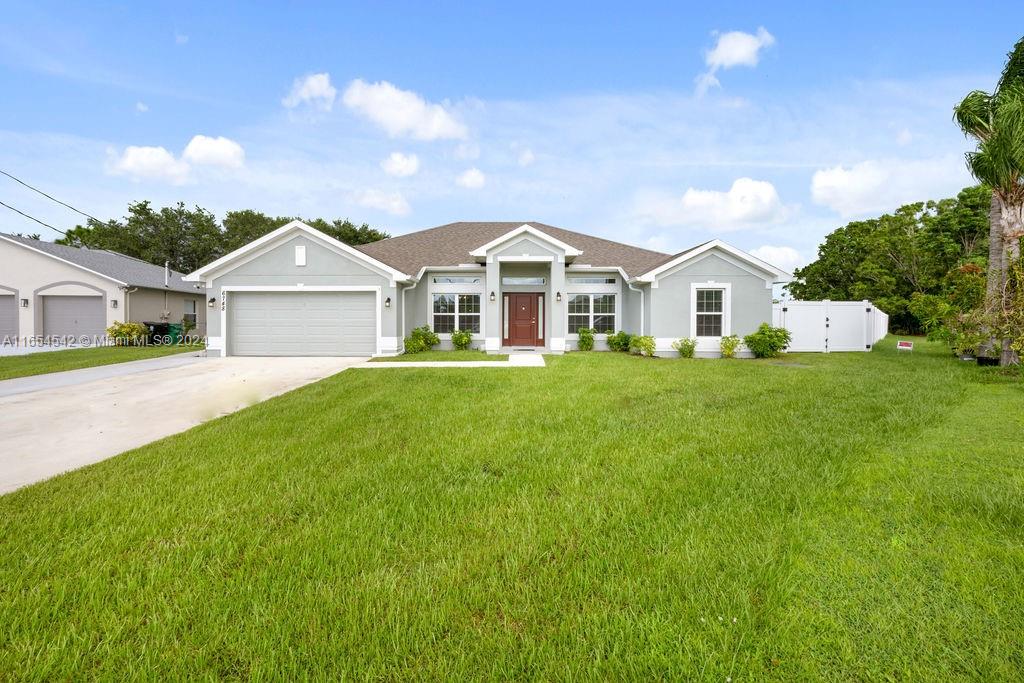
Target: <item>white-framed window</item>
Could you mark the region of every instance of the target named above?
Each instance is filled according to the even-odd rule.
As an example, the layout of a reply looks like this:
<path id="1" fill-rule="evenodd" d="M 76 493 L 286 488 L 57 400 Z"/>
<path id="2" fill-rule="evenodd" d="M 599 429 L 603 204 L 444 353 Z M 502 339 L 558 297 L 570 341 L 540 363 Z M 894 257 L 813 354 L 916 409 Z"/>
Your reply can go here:
<path id="1" fill-rule="evenodd" d="M 503 276 L 501 280 L 503 285 L 507 285 L 511 286 L 518 285 L 542 285 L 546 284 L 546 278 L 542 277 L 522 276 Z"/>
<path id="2" fill-rule="evenodd" d="M 434 284 L 478 284 L 482 282 L 482 278 L 478 276 L 435 276 L 432 280 Z"/>
<path id="3" fill-rule="evenodd" d="M 592 276 L 570 276 L 566 279 L 568 284 L 602 284 L 613 285 L 617 283 L 617 279 L 614 277 Z"/>
<path id="4" fill-rule="evenodd" d="M 434 293 L 433 297 L 432 310 L 432 327 L 434 332 L 440 334 L 449 334 L 457 329 L 479 334 L 481 330 L 481 294 Z"/>
<path id="5" fill-rule="evenodd" d="M 698 338 L 717 338 L 731 334 L 731 284 L 710 281 L 706 283 L 692 283 L 690 301 L 691 305 L 690 314 L 690 324 L 691 336 Z"/>
<path id="6" fill-rule="evenodd" d="M 568 301 L 568 334 L 576 334 L 581 328 L 590 328 L 601 334 L 610 334 L 616 332 L 616 294 L 570 294 Z"/>
<path id="7" fill-rule="evenodd" d="M 183 305 L 183 321 L 195 325 L 197 322 L 197 301 L 194 299 L 185 299 Z"/>

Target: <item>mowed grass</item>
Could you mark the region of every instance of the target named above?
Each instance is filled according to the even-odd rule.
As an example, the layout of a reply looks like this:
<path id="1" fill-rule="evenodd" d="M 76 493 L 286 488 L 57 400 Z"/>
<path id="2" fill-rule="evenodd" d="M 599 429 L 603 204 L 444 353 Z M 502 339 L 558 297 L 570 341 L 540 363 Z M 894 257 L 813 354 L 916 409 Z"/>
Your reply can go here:
<path id="1" fill-rule="evenodd" d="M 489 354 L 481 350 L 468 349 L 464 350 L 432 350 L 411 354 L 403 354 L 396 356 L 372 358 L 370 362 L 386 362 L 461 361 L 504 361 L 508 359 L 508 354 Z"/>
<path id="2" fill-rule="evenodd" d="M 897 355 L 890 339 L 870 354 L 792 355 L 780 361 L 681 361 L 593 353 L 548 357 L 548 367 L 490 373 L 472 369 L 352 370 L 152 445 L 0 498 L 0 670 L 10 679 L 151 678 L 491 679 L 904 680 L 1019 680 L 1024 662 L 1024 392 L 1019 381 L 957 361 L 943 348 L 919 342 L 913 353 Z"/>
<path id="3" fill-rule="evenodd" d="M 8 356 L 0 357 L 0 380 L 44 374 L 160 357 L 179 353 L 203 351 L 203 347 L 194 345 L 162 345 L 158 346 L 118 347 L 111 346 L 40 352 L 17 356 Z"/>

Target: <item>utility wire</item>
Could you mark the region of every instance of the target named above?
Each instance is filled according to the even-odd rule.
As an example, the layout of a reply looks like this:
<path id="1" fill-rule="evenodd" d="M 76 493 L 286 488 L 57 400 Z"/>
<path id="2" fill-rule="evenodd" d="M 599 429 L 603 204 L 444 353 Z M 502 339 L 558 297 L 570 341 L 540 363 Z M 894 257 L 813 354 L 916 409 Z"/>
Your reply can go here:
<path id="1" fill-rule="evenodd" d="M 35 187 L 0 168 L 0 173 L 29 189 L 75 212 L 102 224 L 106 224 L 108 222 L 99 219 L 65 202 L 60 200 L 45 192 Z"/>
<path id="2" fill-rule="evenodd" d="M 66 232 L 47 223 L 1 201 L 0 200 L 0 205 L 9 209 L 37 223 L 53 230 L 67 236 Z"/>

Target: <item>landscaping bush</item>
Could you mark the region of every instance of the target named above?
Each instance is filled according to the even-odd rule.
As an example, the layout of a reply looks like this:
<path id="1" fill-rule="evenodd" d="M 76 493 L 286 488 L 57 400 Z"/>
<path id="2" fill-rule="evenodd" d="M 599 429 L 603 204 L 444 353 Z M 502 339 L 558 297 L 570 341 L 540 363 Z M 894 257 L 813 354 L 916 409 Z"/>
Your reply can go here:
<path id="1" fill-rule="evenodd" d="M 591 328 L 582 328 L 577 331 L 578 336 L 577 347 L 578 351 L 589 351 L 593 350 L 594 344 L 594 338 L 595 330 Z"/>
<path id="2" fill-rule="evenodd" d="M 630 350 L 630 343 L 632 335 L 623 331 L 619 331 L 618 333 L 607 336 L 607 343 L 611 351 L 627 352 Z"/>
<path id="3" fill-rule="evenodd" d="M 454 348 L 458 350 L 465 350 L 469 348 L 472 341 L 472 333 L 467 330 L 456 330 L 452 332 L 451 339 Z"/>
<path id="4" fill-rule="evenodd" d="M 636 335 L 631 337 L 629 344 L 629 350 L 632 354 L 648 357 L 653 357 L 655 353 L 655 340 L 653 336 L 644 336 Z"/>
<path id="5" fill-rule="evenodd" d="M 693 358 L 695 353 L 696 344 L 696 340 L 692 338 L 682 338 L 673 342 L 672 346 L 679 354 L 680 358 Z"/>
<path id="6" fill-rule="evenodd" d="M 722 336 L 720 344 L 722 358 L 734 358 L 741 341 L 737 335 Z"/>
<path id="7" fill-rule="evenodd" d="M 117 322 L 107 328 L 106 333 L 116 346 L 140 346 L 144 345 L 148 337 L 148 329 L 145 325 L 135 322 Z"/>
<path id="8" fill-rule="evenodd" d="M 766 323 L 762 323 L 756 332 L 744 337 L 744 345 L 758 358 L 778 357 L 791 341 L 791 335 L 788 330 L 778 327 L 773 327 Z"/>
<path id="9" fill-rule="evenodd" d="M 411 354 L 429 350 L 440 342 L 439 337 L 427 326 L 422 326 L 412 330 L 409 337 L 404 340 L 405 353 Z"/>

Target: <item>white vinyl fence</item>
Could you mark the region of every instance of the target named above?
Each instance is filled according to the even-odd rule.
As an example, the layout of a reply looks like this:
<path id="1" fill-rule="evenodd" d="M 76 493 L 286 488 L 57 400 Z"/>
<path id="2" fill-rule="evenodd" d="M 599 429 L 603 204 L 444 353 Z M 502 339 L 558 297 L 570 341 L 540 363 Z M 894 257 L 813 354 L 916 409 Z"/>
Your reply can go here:
<path id="1" fill-rule="evenodd" d="M 793 335 L 788 351 L 795 352 L 823 352 L 868 351 L 888 333 L 888 315 L 876 307 L 869 301 L 787 301 L 773 305 L 773 326 L 786 328 Z"/>

